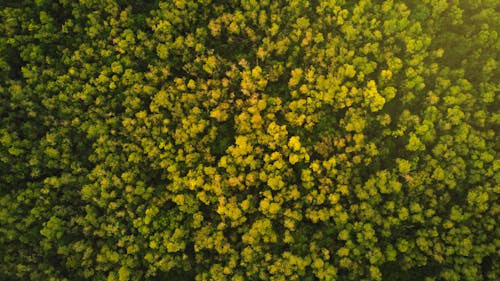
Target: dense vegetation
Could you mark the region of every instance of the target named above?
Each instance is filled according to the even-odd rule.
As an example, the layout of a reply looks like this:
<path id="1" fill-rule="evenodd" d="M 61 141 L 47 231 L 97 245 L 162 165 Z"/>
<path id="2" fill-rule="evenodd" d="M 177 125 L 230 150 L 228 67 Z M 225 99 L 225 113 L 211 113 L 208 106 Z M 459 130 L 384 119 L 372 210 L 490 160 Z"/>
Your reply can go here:
<path id="1" fill-rule="evenodd" d="M 500 0 L 363 0 L 357 1 L 341 0 L 171 0 L 159 1 L 92 0 L 1 0 L 0 13 L 0 280 L 489 280 L 499 280 L 500 230 L 499 226 L 500 161 L 499 157 L 500 101 Z"/>

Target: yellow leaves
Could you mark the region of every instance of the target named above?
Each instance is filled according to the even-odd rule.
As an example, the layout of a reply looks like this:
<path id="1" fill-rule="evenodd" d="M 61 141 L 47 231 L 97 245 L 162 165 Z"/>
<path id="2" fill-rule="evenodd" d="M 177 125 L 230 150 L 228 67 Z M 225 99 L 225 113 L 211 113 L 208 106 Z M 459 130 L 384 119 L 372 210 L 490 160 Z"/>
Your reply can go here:
<path id="1" fill-rule="evenodd" d="M 185 200 L 185 199 L 184 195 L 180 194 L 174 196 L 172 201 L 177 204 L 179 205 L 183 205 Z"/>
<path id="2" fill-rule="evenodd" d="M 300 161 L 299 155 L 293 153 L 291 154 L 290 154 L 289 158 L 289 162 L 293 165 Z"/>
<path id="3" fill-rule="evenodd" d="M 282 179 L 281 175 L 273 175 L 275 176 L 270 176 L 267 181 L 268 186 L 273 190 L 278 190 L 282 189 L 285 185 L 285 184 Z"/>
<path id="4" fill-rule="evenodd" d="M 423 48 L 425 43 L 421 40 L 410 39 L 406 41 L 406 49 L 408 53 L 415 53 L 419 51 Z"/>
<path id="5" fill-rule="evenodd" d="M 263 125 L 264 121 L 259 113 L 257 113 L 252 116 L 250 121 L 253 129 L 260 129 Z"/>
<path id="6" fill-rule="evenodd" d="M 217 37 L 221 34 L 222 28 L 222 27 L 219 21 L 213 20 L 211 20 L 208 24 L 208 28 L 210 29 L 210 33 L 211 33 L 213 37 Z"/>
<path id="7" fill-rule="evenodd" d="M 252 148 L 248 142 L 248 138 L 249 137 L 240 135 L 235 137 L 235 147 L 234 145 L 229 147 L 228 150 L 233 156 L 237 158 L 240 157 L 247 155 L 248 153 L 252 151 Z"/>
<path id="8" fill-rule="evenodd" d="M 411 169 L 411 164 L 408 160 L 404 159 L 402 159 L 398 158 L 397 160 L 396 158 L 396 164 L 397 162 L 399 172 L 404 175 L 409 173 Z"/>
<path id="9" fill-rule="evenodd" d="M 268 126 L 267 129 L 267 133 L 272 137 L 273 141 L 269 142 L 268 144 L 271 149 L 276 149 L 276 146 L 279 145 L 281 146 L 287 139 L 287 135 L 288 133 L 285 125 L 281 125 L 281 126 L 277 125 L 273 120 Z"/>
<path id="10" fill-rule="evenodd" d="M 270 29 L 269 27 L 269 32 L 271 36 L 272 36 L 276 35 L 279 31 L 280 27 L 278 24 L 274 23 L 272 23 Z"/>
<path id="11" fill-rule="evenodd" d="M 390 71 L 394 73 L 397 73 L 403 66 L 403 62 L 400 58 L 394 57 L 390 59 L 389 59 L 387 63 L 388 66 Z"/>
<path id="12" fill-rule="evenodd" d="M 215 167 L 205 166 L 203 169 L 204 173 L 208 176 L 212 176 L 216 174 L 217 171 Z"/>
<path id="13" fill-rule="evenodd" d="M 370 278 L 371 276 L 372 280 L 382 280 L 382 273 L 381 273 L 379 268 L 374 266 L 370 266 L 369 268 L 370 274 Z"/>
<path id="14" fill-rule="evenodd" d="M 344 224 L 347 223 L 349 216 L 346 211 L 342 211 L 335 214 L 335 222 L 340 224 Z"/>
<path id="15" fill-rule="evenodd" d="M 296 136 L 292 136 L 289 140 L 288 144 L 289 145 L 284 148 L 288 148 L 292 151 L 294 151 L 289 154 L 289 162 L 293 165 L 302 160 L 309 161 L 309 156 L 307 153 L 306 149 L 302 147 L 300 141 L 300 137 Z"/>
<path id="16" fill-rule="evenodd" d="M 469 191 L 467 195 L 467 203 L 471 206 L 473 206 L 476 210 L 477 208 L 477 212 L 482 213 L 486 211 L 489 207 L 490 205 L 489 200 L 490 202 L 490 196 L 487 191 L 479 189 L 476 189 Z"/>
<path id="17" fill-rule="evenodd" d="M 250 70 L 246 70 L 242 72 L 242 79 L 240 84 L 241 92 L 247 96 L 251 96 L 255 92 L 264 90 L 268 83 L 267 78 L 263 75 L 263 71 L 261 67 L 257 66 Z"/>
<path id="18" fill-rule="evenodd" d="M 434 52 L 434 53 L 437 58 L 439 58 L 443 57 L 444 53 L 445 53 L 444 49 L 440 48 L 438 49 Z"/>
<path id="19" fill-rule="evenodd" d="M 318 174 L 320 174 L 322 169 L 321 168 L 321 164 L 320 166 L 319 161 L 315 160 L 317 161 L 312 162 L 310 165 L 311 170 L 315 173 Z"/>
<path id="20" fill-rule="evenodd" d="M 336 189 L 340 194 L 348 196 L 350 192 L 349 190 L 349 186 L 345 185 L 346 184 L 341 184 L 336 187 Z"/>
<path id="21" fill-rule="evenodd" d="M 399 211 L 398 216 L 400 220 L 404 221 L 408 219 L 409 217 L 409 212 L 407 208 L 405 207 L 403 207 L 399 209 Z"/>
<path id="22" fill-rule="evenodd" d="M 294 87 L 299 84 L 301 79 L 302 79 L 303 70 L 301 68 L 297 68 L 291 71 L 291 77 L 288 84 L 290 88 Z"/>
<path id="23" fill-rule="evenodd" d="M 271 215 L 275 215 L 276 214 L 280 211 L 281 207 L 278 203 L 273 202 L 273 203 L 270 204 L 268 210 Z"/>
<path id="24" fill-rule="evenodd" d="M 389 183 L 389 188 L 392 192 L 397 193 L 399 193 L 401 191 L 402 185 L 401 183 L 395 180 L 391 180 Z"/>
<path id="25" fill-rule="evenodd" d="M 257 66 L 253 68 L 251 72 L 251 77 L 254 79 L 258 79 L 262 78 L 262 68 L 258 66 Z"/>
<path id="26" fill-rule="evenodd" d="M 203 66 L 203 70 L 209 74 L 212 75 L 214 72 L 217 66 L 217 58 L 213 55 L 206 58 L 205 63 Z"/>
<path id="27" fill-rule="evenodd" d="M 324 37 L 322 33 L 317 33 L 314 38 L 315 39 L 313 39 L 316 44 L 322 43 L 324 41 Z"/>
<path id="28" fill-rule="evenodd" d="M 309 27 L 310 23 L 308 18 L 306 17 L 301 17 L 296 20 L 296 27 L 299 29 L 305 29 Z"/>
<path id="29" fill-rule="evenodd" d="M 265 212 L 269 208 L 269 204 L 270 202 L 268 198 L 264 198 L 264 199 L 260 201 L 259 206 L 259 210 L 260 208 L 261 212 Z"/>
<path id="30" fill-rule="evenodd" d="M 330 89 L 329 88 L 328 93 L 333 93 L 325 100 L 333 102 L 332 103 L 335 101 L 339 104 L 337 106 L 340 108 L 349 107 L 351 106 L 353 102 L 352 98 L 348 97 L 349 91 L 350 90 L 344 85 L 340 87 L 340 91 L 338 93 L 334 93 L 333 90 L 334 89 Z"/>
<path id="31" fill-rule="evenodd" d="M 156 50 L 157 54 L 160 59 L 167 59 L 169 55 L 169 50 L 167 45 L 161 43 L 157 45 Z"/>
<path id="32" fill-rule="evenodd" d="M 307 208 L 305 216 L 310 220 L 314 223 L 318 223 L 319 221 L 323 222 L 327 222 L 330 218 L 330 214 L 329 210 L 325 209 L 326 208 L 322 208 L 318 210 L 308 209 Z"/>
<path id="33" fill-rule="evenodd" d="M 121 64 L 119 63 L 121 62 L 116 61 L 111 64 L 111 69 L 113 73 L 120 74 L 123 72 L 123 68 Z"/>
<path id="34" fill-rule="evenodd" d="M 309 45 L 313 40 L 313 34 L 311 29 L 309 28 L 306 30 L 300 45 L 301 47 L 305 47 Z M 299 37 L 301 35 L 302 31 L 298 30 L 297 29 L 296 33 Z M 306 51 L 306 56 L 309 52 L 310 51 Z"/>
<path id="35" fill-rule="evenodd" d="M 349 231 L 350 230 L 344 229 L 340 231 L 338 235 L 338 239 L 343 241 L 347 241 L 349 239 L 350 233 L 349 235 Z"/>
<path id="36" fill-rule="evenodd" d="M 378 93 L 377 88 L 375 81 L 371 80 L 367 83 L 367 87 L 363 92 L 364 98 L 365 100 L 363 104 L 364 106 L 369 105 L 372 112 L 376 112 L 381 110 L 383 107 L 385 103 L 385 98 Z"/>
<path id="37" fill-rule="evenodd" d="M 314 185 L 314 178 L 311 174 L 311 170 L 307 169 L 303 169 L 301 175 L 301 180 L 304 187 L 304 188 L 309 189 L 313 187 Z"/>
<path id="38" fill-rule="evenodd" d="M 297 211 L 298 210 L 285 209 L 283 213 L 285 217 L 284 224 L 285 227 L 292 231 L 296 230 L 295 229 L 295 223 L 301 221 L 303 217 L 301 212 Z"/>
<path id="39" fill-rule="evenodd" d="M 312 65 L 308 70 L 305 76 L 305 78 L 307 82 L 312 84 L 313 83 L 316 81 L 316 76 L 315 72 L 316 70 Z"/>
<path id="40" fill-rule="evenodd" d="M 45 148 L 44 152 L 47 157 L 54 159 L 58 159 L 59 155 L 59 151 L 57 149 L 50 147 L 46 147 L 48 148 Z M 9 149 L 10 154 L 17 155 L 18 155 L 17 153 L 13 153 L 12 150 L 13 149 Z"/>
<path id="41" fill-rule="evenodd" d="M 445 179 L 445 171 L 440 167 L 436 167 L 434 171 L 433 170 L 432 178 L 439 181 Z"/>
<path id="42" fill-rule="evenodd" d="M 290 221 L 290 220 L 285 219 L 285 221 L 284 226 L 289 229 L 285 230 L 285 231 L 283 239 L 283 242 L 287 244 L 291 244 L 295 242 L 295 241 L 291 233 L 291 231 L 294 231 L 295 227 L 295 223 Z"/>
<path id="43" fill-rule="evenodd" d="M 160 108 L 163 107 L 169 107 L 171 104 L 169 95 L 166 92 L 162 90 L 161 90 L 157 92 L 153 98 L 150 108 L 151 112 L 156 113 L 158 113 Z"/>
<path id="44" fill-rule="evenodd" d="M 266 218 L 262 218 L 255 221 L 252 225 L 248 232 L 246 232 L 242 237 L 242 242 L 250 245 L 259 244 L 261 241 L 265 243 L 277 243 L 277 236 L 273 229 L 271 220 Z"/>
<path id="45" fill-rule="evenodd" d="M 427 252 L 429 249 L 430 244 L 428 240 L 423 237 L 418 237 L 416 240 L 416 244 L 421 251 Z"/>
<path id="46" fill-rule="evenodd" d="M 340 199 L 340 195 L 336 193 L 331 193 L 333 194 L 328 195 L 328 199 L 330 203 L 330 204 L 334 205 L 338 203 Z"/>
<path id="47" fill-rule="evenodd" d="M 343 247 L 342 247 L 337 250 L 337 255 L 341 257 L 345 257 L 348 256 L 350 251 L 349 248 Z"/>
<path id="48" fill-rule="evenodd" d="M 187 179 L 187 185 L 188 189 L 193 190 L 197 189 L 197 188 L 202 186 L 204 183 L 203 178 L 201 177 L 197 177 L 195 178 L 191 178 Z"/>
<path id="49" fill-rule="evenodd" d="M 156 249 L 158 248 L 158 244 L 155 240 L 151 240 L 149 244 L 149 247 L 152 249 Z"/>
<path id="50" fill-rule="evenodd" d="M 353 78 L 356 74 L 356 71 L 353 65 L 347 64 L 345 64 L 343 68 L 344 71 L 344 75 L 349 78 Z"/>
<path id="51" fill-rule="evenodd" d="M 299 151 L 301 147 L 300 139 L 301 138 L 297 136 L 293 136 L 289 139 L 288 146 L 294 151 Z"/>
<path id="52" fill-rule="evenodd" d="M 196 212 L 198 213 L 193 214 L 193 219 L 192 224 L 194 228 L 197 228 L 201 227 L 202 221 L 203 223 L 204 218 L 203 214 L 200 212 Z"/>
<path id="53" fill-rule="evenodd" d="M 392 120 L 391 119 L 391 118 L 389 114 L 382 114 L 384 115 L 379 115 L 377 116 L 377 120 L 382 126 L 386 126 L 390 124 Z"/>
<path id="54" fill-rule="evenodd" d="M 387 81 L 392 79 L 392 71 L 390 70 L 382 70 L 380 75 L 382 80 L 386 80 Z"/>
<path id="55" fill-rule="evenodd" d="M 240 203 L 241 210 L 243 210 L 245 212 L 249 210 L 251 206 L 251 197 L 249 197 L 247 198 Z"/>
<path id="56" fill-rule="evenodd" d="M 316 269 L 322 268 L 324 265 L 324 263 L 322 259 L 318 258 L 314 259 L 314 260 L 312 264 L 312 267 Z"/>
<path id="57" fill-rule="evenodd" d="M 230 200 L 231 202 L 227 202 L 225 198 L 221 197 L 220 199 L 219 197 L 219 205 L 216 212 L 224 218 L 228 218 L 232 221 L 231 224 L 232 227 L 238 226 L 246 221 L 246 217 L 243 214 L 241 210 L 236 202 L 233 202 L 235 200 Z"/>
<path id="58" fill-rule="evenodd" d="M 244 176 L 242 175 L 238 176 L 231 176 L 227 181 L 229 187 L 238 188 L 243 188 L 242 180 Z"/>
<path id="59" fill-rule="evenodd" d="M 298 200 L 301 196 L 301 194 L 296 185 L 289 187 L 289 193 L 287 197 L 287 199 L 292 200 Z"/>
<path id="60" fill-rule="evenodd" d="M 236 116 L 235 118 L 236 132 L 240 134 L 249 134 L 253 131 L 251 125 L 251 116 L 248 112 L 244 111 L 243 112 Z"/>
<path id="61" fill-rule="evenodd" d="M 182 241 L 184 236 L 184 231 L 178 228 L 174 232 L 174 233 L 164 237 L 163 245 L 167 250 L 167 252 L 172 253 L 178 252 L 183 250 L 185 247 L 185 242 Z"/>
<path id="62" fill-rule="evenodd" d="M 398 250 L 403 253 L 407 252 L 409 249 L 409 244 L 407 240 L 405 239 L 399 238 L 396 245 Z"/>
<path id="63" fill-rule="evenodd" d="M 413 213 L 418 213 L 422 212 L 422 208 L 420 204 L 415 202 L 412 202 L 410 205 L 410 211 Z"/>
<path id="64" fill-rule="evenodd" d="M 239 34 L 240 32 L 240 28 L 237 23 L 238 22 L 232 21 L 234 22 L 231 22 L 227 28 L 229 32 L 229 33 L 234 34 Z"/>
<path id="65" fill-rule="evenodd" d="M 188 82 L 187 86 L 190 90 L 194 90 L 196 87 L 196 82 L 194 80 L 190 79 Z"/>
<path id="66" fill-rule="evenodd" d="M 417 137 L 415 133 L 411 132 L 413 133 L 410 133 L 410 138 L 408 143 L 406 146 L 407 150 L 412 151 L 421 151 L 426 149 L 425 145 L 421 142 L 421 140 Z"/>
<path id="67" fill-rule="evenodd" d="M 360 114 L 359 110 L 355 110 L 354 108 L 349 108 L 349 109 L 346 114 L 346 123 L 345 128 L 347 132 L 352 131 L 360 133 L 363 131 L 366 126 L 366 120 Z"/>
<path id="68" fill-rule="evenodd" d="M 230 106 L 227 102 L 223 102 L 220 104 L 210 112 L 210 117 L 213 118 L 219 122 L 223 122 L 227 120 L 229 117 L 229 110 Z"/>
<path id="69" fill-rule="evenodd" d="M 456 125 L 460 124 L 465 116 L 465 113 L 461 111 L 460 107 L 456 106 L 452 107 L 454 108 L 448 108 L 447 113 L 447 120 L 450 120 L 450 123 L 454 125 Z"/>
<path id="70" fill-rule="evenodd" d="M 281 209 L 281 207 L 279 203 L 270 201 L 270 199 L 266 198 L 265 198 L 261 200 L 259 204 L 259 209 L 262 213 L 266 215 L 271 215 L 269 216 L 274 217 Z"/>
<path id="71" fill-rule="evenodd" d="M 306 115 L 302 114 L 300 114 L 300 115 L 294 112 L 287 112 L 285 116 L 287 122 L 288 122 L 292 125 L 294 125 L 298 127 L 301 127 L 304 123 L 306 119 Z"/>
<path id="72" fill-rule="evenodd" d="M 147 225 L 150 224 L 151 220 L 158 212 L 159 211 L 157 207 L 151 207 L 153 208 L 148 208 L 145 213 L 146 215 L 144 219 L 144 223 Z"/>
<path id="73" fill-rule="evenodd" d="M 130 272 L 128 268 L 123 266 L 119 269 L 118 276 L 119 276 L 118 280 L 121 281 L 126 281 L 130 280 Z"/>
<path id="74" fill-rule="evenodd" d="M 267 106 L 267 103 L 265 99 L 261 99 L 259 100 L 258 100 L 257 104 L 257 108 L 259 111 L 263 111 Z"/>
<path id="75" fill-rule="evenodd" d="M 248 187 L 255 186 L 258 184 L 258 180 L 259 176 L 257 172 L 251 172 L 247 174 L 245 178 L 245 186 Z M 253 170 L 257 169 L 257 165 L 253 165 L 257 163 L 257 161 L 253 161 L 249 163 L 248 162 L 248 166 Z"/>

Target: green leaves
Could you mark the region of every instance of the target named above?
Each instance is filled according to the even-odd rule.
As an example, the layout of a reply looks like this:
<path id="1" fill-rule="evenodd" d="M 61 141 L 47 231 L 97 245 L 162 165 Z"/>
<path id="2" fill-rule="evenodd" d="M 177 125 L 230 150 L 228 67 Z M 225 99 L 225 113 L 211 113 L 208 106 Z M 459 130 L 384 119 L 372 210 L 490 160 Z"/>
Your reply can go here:
<path id="1" fill-rule="evenodd" d="M 417 136 L 413 133 L 411 133 L 410 136 L 409 141 L 406 147 L 408 150 L 412 151 L 416 151 L 425 150 L 425 146 Z"/>
<path id="2" fill-rule="evenodd" d="M 306 280 L 399 280 L 404 279 L 483 280 L 498 275 L 498 265 L 491 260 L 498 251 L 495 238 L 500 164 L 497 151 L 499 118 L 498 107 L 498 15 L 495 1 L 379 1 L 293 1 L 284 4 L 277 1 L 199 1 L 185 0 L 124 3 L 115 0 L 91 1 L 65 1 L 7 2 L 0 4 L 1 30 L 5 36 L 0 39 L 0 217 L 0 280 L 157 280 Z"/>

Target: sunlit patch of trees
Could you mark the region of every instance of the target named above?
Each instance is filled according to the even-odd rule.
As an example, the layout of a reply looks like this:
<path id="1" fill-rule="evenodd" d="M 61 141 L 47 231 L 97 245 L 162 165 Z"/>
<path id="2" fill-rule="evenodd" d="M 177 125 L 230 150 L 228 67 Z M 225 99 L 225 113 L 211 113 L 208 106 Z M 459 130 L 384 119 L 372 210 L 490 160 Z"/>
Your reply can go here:
<path id="1" fill-rule="evenodd" d="M 500 2 L 496 0 L 359 0 L 222 1 L 216 0 L 129 1 L 121 0 L 2 0 L 0 10 L 0 280 L 426 280 L 497 280 L 500 273 L 499 197 L 500 189 L 500 65 Z"/>

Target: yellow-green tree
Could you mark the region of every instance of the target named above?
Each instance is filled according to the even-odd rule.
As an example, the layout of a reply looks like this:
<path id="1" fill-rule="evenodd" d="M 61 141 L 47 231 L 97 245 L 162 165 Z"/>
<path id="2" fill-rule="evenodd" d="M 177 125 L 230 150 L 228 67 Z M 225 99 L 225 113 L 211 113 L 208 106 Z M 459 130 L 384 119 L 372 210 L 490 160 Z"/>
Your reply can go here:
<path id="1" fill-rule="evenodd" d="M 457 280 L 496 280 L 500 272 L 497 222 L 500 167 L 498 153 L 500 116 L 498 56 L 500 52 L 498 0 L 351 1 L 185 0 L 165 1 L 63 0 L 3 1 L 0 7 L 0 141 L 0 280 Z"/>

